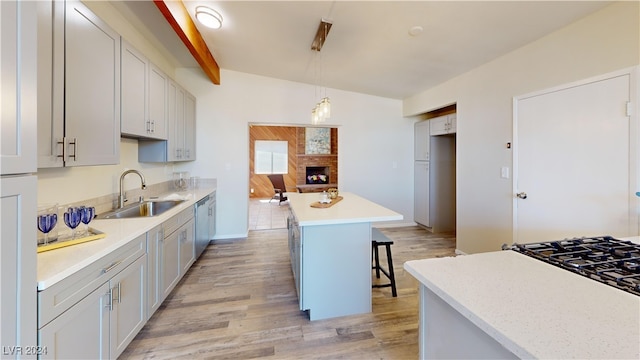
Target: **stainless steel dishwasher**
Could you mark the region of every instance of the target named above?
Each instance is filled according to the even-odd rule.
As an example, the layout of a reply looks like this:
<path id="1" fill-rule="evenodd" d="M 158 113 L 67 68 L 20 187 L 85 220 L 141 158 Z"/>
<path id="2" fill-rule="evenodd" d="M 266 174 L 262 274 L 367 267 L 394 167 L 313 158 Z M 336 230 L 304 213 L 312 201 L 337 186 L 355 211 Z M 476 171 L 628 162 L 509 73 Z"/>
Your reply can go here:
<path id="1" fill-rule="evenodd" d="M 196 228 L 195 235 L 195 255 L 196 259 L 200 256 L 209 243 L 210 239 L 209 228 L 209 204 L 212 199 L 211 199 L 210 195 L 207 195 L 195 204 L 196 210 L 196 215 L 195 224 Z"/>

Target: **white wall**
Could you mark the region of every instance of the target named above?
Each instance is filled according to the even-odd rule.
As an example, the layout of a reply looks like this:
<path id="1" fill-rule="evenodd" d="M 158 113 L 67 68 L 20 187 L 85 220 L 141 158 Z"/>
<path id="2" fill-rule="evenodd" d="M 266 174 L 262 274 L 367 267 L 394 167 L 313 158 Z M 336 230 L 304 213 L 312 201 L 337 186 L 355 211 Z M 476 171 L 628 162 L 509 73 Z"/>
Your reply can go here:
<path id="1" fill-rule="evenodd" d="M 111 166 L 97 166 L 76 168 L 42 169 L 38 170 L 38 203 L 71 203 L 118 192 L 119 175 L 127 168 L 141 169 L 149 185 L 172 179 L 172 171 L 187 170 L 194 176 L 218 179 L 217 207 L 217 238 L 245 237 L 248 231 L 249 165 L 248 123 L 310 125 L 310 110 L 315 104 L 315 86 L 222 70 L 222 84 L 218 86 L 212 84 L 200 69 L 173 69 L 168 61 L 130 24 L 107 2 L 87 1 L 87 6 L 145 55 L 197 97 L 197 162 L 162 165 L 137 162 L 137 140 L 122 139 L 120 164 Z M 351 191 L 398 212 L 404 215 L 406 222 L 413 223 L 413 174 L 412 166 L 413 120 L 402 118 L 402 101 L 328 89 L 327 93 L 332 102 L 333 118 L 326 124 L 339 127 L 339 187 L 341 191 Z M 126 177 L 125 190 L 139 187 L 137 177 Z"/>
<path id="2" fill-rule="evenodd" d="M 640 64 L 640 2 L 621 2 L 612 4 L 602 10 L 526 46 L 440 85 L 405 100 L 403 104 L 403 112 L 406 116 L 422 113 L 455 102 L 457 107 L 457 249 L 469 253 L 499 250 L 503 243 L 512 244 L 512 179 L 500 179 L 500 167 L 506 166 L 512 167 L 512 152 L 504 145 L 512 140 L 512 99 L 516 96 Z"/>
<path id="3" fill-rule="evenodd" d="M 248 229 L 249 169 L 249 123 L 300 125 L 310 125 L 310 112 L 316 101 L 314 86 L 231 71 L 221 70 L 221 86 L 213 85 L 199 70 L 187 69 L 177 69 L 176 75 L 179 82 L 183 84 L 198 98 L 197 107 L 198 128 L 196 143 L 198 161 L 177 166 L 177 169 L 189 171 L 194 176 L 217 178 L 219 190 L 217 194 L 217 238 L 246 236 Z M 408 223 L 413 223 L 413 171 L 412 167 L 413 141 L 413 120 L 402 118 L 401 101 L 336 90 L 327 89 L 332 105 L 332 118 L 326 122 L 327 126 L 338 127 L 338 144 L 339 190 L 353 192 L 402 214 Z"/>

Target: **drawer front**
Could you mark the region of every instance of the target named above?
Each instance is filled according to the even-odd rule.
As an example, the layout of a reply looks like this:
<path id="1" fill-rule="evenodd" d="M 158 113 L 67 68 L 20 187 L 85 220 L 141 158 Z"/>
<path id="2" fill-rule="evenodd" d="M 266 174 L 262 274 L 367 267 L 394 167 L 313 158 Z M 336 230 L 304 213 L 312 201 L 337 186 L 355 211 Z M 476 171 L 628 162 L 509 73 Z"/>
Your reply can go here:
<path id="1" fill-rule="evenodd" d="M 191 206 L 172 217 L 164 222 L 163 225 L 164 232 L 166 237 L 170 235 L 183 225 L 185 223 L 194 217 L 194 206 Z"/>
<path id="2" fill-rule="evenodd" d="M 132 263 L 138 258 L 146 253 L 146 234 L 143 234 L 138 237 L 127 244 L 105 256 L 99 260 L 50 287 L 42 291 L 38 292 L 38 328 L 41 328 L 88 295 L 97 288 Z"/>

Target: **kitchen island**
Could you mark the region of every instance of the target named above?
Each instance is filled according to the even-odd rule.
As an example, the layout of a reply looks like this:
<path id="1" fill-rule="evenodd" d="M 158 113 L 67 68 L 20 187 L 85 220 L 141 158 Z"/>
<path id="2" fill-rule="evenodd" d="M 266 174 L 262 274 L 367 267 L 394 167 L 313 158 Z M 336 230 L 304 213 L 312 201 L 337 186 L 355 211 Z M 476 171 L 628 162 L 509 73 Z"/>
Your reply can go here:
<path id="1" fill-rule="evenodd" d="M 371 312 L 371 224 L 375 222 L 402 220 L 402 215 L 352 193 L 340 193 L 342 200 L 327 208 L 316 208 L 309 206 L 320 199 L 318 193 L 287 193 L 290 203 L 291 212 L 288 220 L 290 258 L 299 299 L 300 310 L 308 310 L 310 320 L 315 320 Z"/>
<path id="2" fill-rule="evenodd" d="M 620 290 L 516 252 L 510 250 L 464 256 L 408 261 L 403 267 L 420 282 L 420 358 L 527 358 L 640 359 L 640 297 Z"/>

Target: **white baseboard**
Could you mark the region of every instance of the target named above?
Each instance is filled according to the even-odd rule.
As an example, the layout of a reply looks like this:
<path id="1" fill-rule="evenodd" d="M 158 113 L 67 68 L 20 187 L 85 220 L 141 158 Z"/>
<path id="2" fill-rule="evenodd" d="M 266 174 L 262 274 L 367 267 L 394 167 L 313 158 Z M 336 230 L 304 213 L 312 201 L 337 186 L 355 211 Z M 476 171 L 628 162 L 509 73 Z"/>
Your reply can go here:
<path id="1" fill-rule="evenodd" d="M 456 248 L 455 251 L 456 254 L 459 255 L 468 255 L 468 254 Z"/>
<path id="2" fill-rule="evenodd" d="M 401 222 L 392 221 L 390 222 L 374 222 L 373 221 L 372 226 L 378 228 L 387 228 L 400 227 L 415 226 L 418 224 L 412 221 L 405 222 L 399 221 Z"/>
<path id="3" fill-rule="evenodd" d="M 248 236 L 248 231 L 247 233 L 241 234 L 230 234 L 218 235 L 214 236 L 212 240 L 234 239 L 246 239 Z"/>

